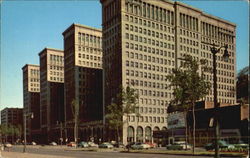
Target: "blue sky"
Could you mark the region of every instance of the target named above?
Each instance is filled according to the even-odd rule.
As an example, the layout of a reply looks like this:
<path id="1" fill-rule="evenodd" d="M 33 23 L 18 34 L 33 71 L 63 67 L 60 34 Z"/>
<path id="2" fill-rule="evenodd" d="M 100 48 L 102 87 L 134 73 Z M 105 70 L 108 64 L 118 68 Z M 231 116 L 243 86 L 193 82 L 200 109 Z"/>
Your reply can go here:
<path id="1" fill-rule="evenodd" d="M 33 64 L 39 64 L 38 53 L 45 47 L 63 49 L 63 43 L 62 32 L 73 23 L 78 23 L 94 27 L 101 28 L 101 5 L 98 0 L 83 0 L 79 1 L 1 1 L 1 58 L 0 65 L 1 70 L 0 105 L 0 110 L 7 106 L 10 107 L 23 107 L 22 78 L 22 68 L 26 63 Z M 245 1 L 193 1 L 181 1 L 183 2 L 205 11 L 205 12 L 225 19 L 237 24 L 237 71 L 248 65 L 249 51 L 249 30 L 248 3 Z"/>

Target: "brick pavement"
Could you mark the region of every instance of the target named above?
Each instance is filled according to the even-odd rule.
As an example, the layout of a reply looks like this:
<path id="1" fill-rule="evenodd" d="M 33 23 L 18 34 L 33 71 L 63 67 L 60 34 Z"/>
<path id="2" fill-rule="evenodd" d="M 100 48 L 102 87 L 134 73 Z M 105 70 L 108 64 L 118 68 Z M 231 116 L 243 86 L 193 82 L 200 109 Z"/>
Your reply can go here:
<path id="1" fill-rule="evenodd" d="M 3 151 L 1 152 L 0 153 L 0 158 L 73 158 L 73 157 L 57 156 L 45 155 L 33 154 L 29 153 L 25 153 L 11 152 Z"/>

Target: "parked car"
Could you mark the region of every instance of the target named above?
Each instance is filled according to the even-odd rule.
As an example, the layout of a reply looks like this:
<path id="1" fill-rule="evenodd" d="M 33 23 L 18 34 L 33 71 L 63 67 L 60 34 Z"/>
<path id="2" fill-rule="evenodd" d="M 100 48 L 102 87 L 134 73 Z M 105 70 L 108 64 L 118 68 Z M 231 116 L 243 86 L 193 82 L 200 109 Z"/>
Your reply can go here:
<path id="1" fill-rule="evenodd" d="M 76 147 L 77 146 L 75 142 L 71 142 L 66 145 L 69 147 Z"/>
<path id="2" fill-rule="evenodd" d="M 130 147 L 136 143 L 134 142 L 130 142 L 125 146 L 128 150 L 128 148 L 132 148 Z"/>
<path id="3" fill-rule="evenodd" d="M 81 141 L 83 142 L 78 143 L 78 147 L 86 148 L 90 146 L 89 145 L 87 142 Z"/>
<path id="4" fill-rule="evenodd" d="M 247 144 L 241 141 L 240 140 L 237 144 L 233 144 L 235 148 L 239 148 L 248 149 L 249 148 L 249 144 Z"/>
<path id="5" fill-rule="evenodd" d="M 52 142 L 48 145 L 56 146 L 58 144 L 56 142 Z"/>
<path id="6" fill-rule="evenodd" d="M 138 142 L 134 144 L 131 146 L 131 148 L 136 150 L 143 149 L 149 149 L 150 147 L 150 145 L 143 143 L 138 143 Z"/>
<path id="7" fill-rule="evenodd" d="M 96 144 L 93 142 L 88 142 L 89 147 L 98 147 L 98 144 Z"/>
<path id="8" fill-rule="evenodd" d="M 233 149 L 235 146 L 232 144 L 227 143 L 226 141 L 220 140 L 218 142 L 220 150 L 221 149 Z M 205 149 L 207 150 L 211 150 L 215 149 L 215 142 L 211 143 L 207 143 L 209 144 L 205 145 Z"/>
<path id="9" fill-rule="evenodd" d="M 107 142 L 105 142 L 101 144 L 100 143 L 99 148 L 106 148 L 110 149 L 114 147 L 113 145 Z"/>
<path id="10" fill-rule="evenodd" d="M 12 144 L 8 142 L 7 141 L 4 145 L 4 147 L 11 148 L 12 146 Z"/>
<path id="11" fill-rule="evenodd" d="M 157 144 L 155 143 L 148 142 L 144 143 L 147 144 L 151 147 L 149 148 L 156 148 L 157 146 Z"/>
<path id="12" fill-rule="evenodd" d="M 119 148 L 125 148 L 124 143 L 123 145 L 120 141 L 120 143 L 117 143 L 113 144 L 114 147 Z"/>
<path id="13" fill-rule="evenodd" d="M 32 141 L 34 142 L 31 142 L 31 145 L 37 145 L 36 142 Z"/>
<path id="14" fill-rule="evenodd" d="M 175 142 L 172 144 L 167 145 L 166 148 L 166 149 L 171 150 L 191 150 L 192 146 L 189 144 L 187 144 L 187 146 L 185 141 L 178 141 L 176 142 Z"/>

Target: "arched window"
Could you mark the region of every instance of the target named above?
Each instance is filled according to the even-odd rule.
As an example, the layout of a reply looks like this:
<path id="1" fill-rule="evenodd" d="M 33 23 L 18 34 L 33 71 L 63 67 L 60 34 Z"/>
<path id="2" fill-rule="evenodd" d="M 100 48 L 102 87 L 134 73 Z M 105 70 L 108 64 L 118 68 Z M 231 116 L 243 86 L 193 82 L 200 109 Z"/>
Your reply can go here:
<path id="1" fill-rule="evenodd" d="M 147 126 L 145 129 L 145 141 L 147 142 L 151 142 L 152 138 L 152 136 L 151 127 Z"/>
<path id="2" fill-rule="evenodd" d="M 133 142 L 134 140 L 134 128 L 131 126 L 128 127 L 128 132 L 127 141 L 129 142 Z"/>
<path id="3" fill-rule="evenodd" d="M 137 132 L 136 141 L 139 142 L 143 142 L 143 129 L 140 125 L 138 128 L 137 126 Z"/>

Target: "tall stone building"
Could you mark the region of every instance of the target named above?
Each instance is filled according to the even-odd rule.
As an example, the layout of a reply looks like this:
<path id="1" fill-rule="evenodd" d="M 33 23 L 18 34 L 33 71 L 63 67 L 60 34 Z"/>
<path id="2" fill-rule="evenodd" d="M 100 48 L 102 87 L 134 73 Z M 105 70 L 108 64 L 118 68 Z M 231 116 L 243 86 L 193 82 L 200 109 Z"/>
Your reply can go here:
<path id="1" fill-rule="evenodd" d="M 59 141 L 60 137 L 62 137 L 61 132 L 62 128 L 61 125 L 64 120 L 64 54 L 62 50 L 60 50 L 49 48 L 45 48 L 39 53 L 40 61 L 40 109 L 41 131 L 41 135 L 43 143 L 46 143 L 54 141 L 57 142 Z"/>
<path id="2" fill-rule="evenodd" d="M 74 117 L 72 107 L 72 101 L 75 101 L 79 106 L 80 111 L 79 116 L 79 136 L 80 140 L 84 140 L 95 139 L 95 141 L 100 140 L 102 133 L 102 120 L 103 116 L 102 105 L 102 42 L 102 31 L 99 29 L 93 28 L 86 26 L 77 24 L 73 24 L 63 32 L 64 40 L 64 55 L 65 59 L 64 63 L 65 67 L 65 108 L 65 126 L 67 129 L 67 137 L 72 141 L 74 137 L 73 133 L 74 121 L 73 122 Z"/>
<path id="3" fill-rule="evenodd" d="M 33 113 L 34 118 L 27 117 L 26 119 L 27 125 L 27 129 L 26 134 L 27 132 L 27 141 L 37 141 L 39 140 L 40 128 L 40 69 L 38 65 L 36 65 L 27 64 L 22 68 L 23 72 L 23 114 L 26 115 L 30 113 Z"/>
<path id="4" fill-rule="evenodd" d="M 104 94 L 104 107 L 110 104 L 112 99 L 119 93 L 119 88 L 122 84 L 123 87 L 130 86 L 138 91 L 139 97 L 139 107 L 140 117 L 136 117 L 133 113 L 128 117 L 129 123 L 124 125 L 122 132 L 123 142 L 132 141 L 153 141 L 152 135 L 154 131 L 167 129 L 167 109 L 169 102 L 173 99 L 172 90 L 167 79 L 167 75 L 171 73 L 173 68 L 179 67 L 182 62 L 178 59 L 186 55 L 192 55 L 196 60 L 207 59 L 210 67 L 212 64 L 212 55 L 210 52 L 210 45 L 205 43 L 214 43 L 219 46 L 228 45 L 228 50 L 230 54 L 229 62 L 224 62 L 222 58 L 222 53 L 218 53 L 217 58 L 218 86 L 218 101 L 224 105 L 235 104 L 235 76 L 236 69 L 235 65 L 236 59 L 236 52 L 235 33 L 236 25 L 220 18 L 207 14 L 200 10 L 179 2 L 175 2 L 164 0 L 99 0 L 102 4 L 103 47 Z M 205 99 L 208 103 L 213 101 L 213 89 Z M 206 73 L 206 79 L 213 82 L 213 77 L 211 73 Z"/>

